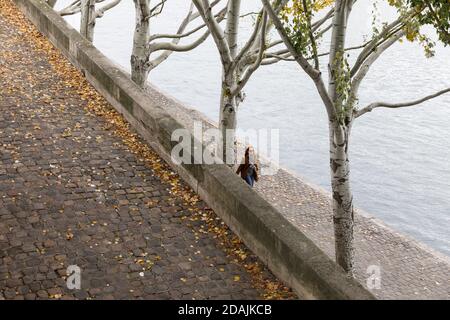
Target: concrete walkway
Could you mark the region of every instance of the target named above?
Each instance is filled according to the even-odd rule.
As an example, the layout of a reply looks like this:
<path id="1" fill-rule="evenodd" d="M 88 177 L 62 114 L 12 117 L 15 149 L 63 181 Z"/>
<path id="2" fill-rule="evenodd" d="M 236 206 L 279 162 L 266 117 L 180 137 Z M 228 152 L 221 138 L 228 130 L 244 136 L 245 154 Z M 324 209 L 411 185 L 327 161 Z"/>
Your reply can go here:
<path id="1" fill-rule="evenodd" d="M 125 123 L 67 62 L 33 28 L 7 0 L 0 5 L 0 299 L 46 299 L 50 298 L 109 299 L 137 298 L 148 299 L 228 299 L 295 298 L 222 223 L 136 135 L 129 131 Z M 70 264 L 81 267 L 81 290 L 66 289 L 66 269 Z"/>

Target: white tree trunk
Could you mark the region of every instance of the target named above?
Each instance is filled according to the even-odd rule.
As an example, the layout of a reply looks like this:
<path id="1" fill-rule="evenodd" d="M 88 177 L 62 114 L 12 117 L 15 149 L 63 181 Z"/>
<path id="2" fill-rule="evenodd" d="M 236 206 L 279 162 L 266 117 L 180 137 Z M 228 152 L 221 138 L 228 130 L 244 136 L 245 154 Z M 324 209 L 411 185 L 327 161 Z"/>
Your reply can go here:
<path id="1" fill-rule="evenodd" d="M 227 16 L 227 21 L 226 25 L 225 34 L 230 50 L 231 57 L 234 59 L 237 53 L 238 39 L 239 24 L 240 18 L 240 12 L 241 0 L 230 0 L 228 4 L 226 18 Z"/>
<path id="2" fill-rule="evenodd" d="M 145 85 L 149 72 L 149 68 L 148 64 L 149 60 L 150 25 L 150 0 L 134 0 L 135 8 L 135 27 L 131 60 L 131 76 L 133 81 L 137 84 L 142 87 Z"/>
<path id="3" fill-rule="evenodd" d="M 95 22 L 95 19 L 93 19 L 95 12 L 95 0 L 81 0 L 81 6 L 80 4 L 81 13 L 80 32 L 82 36 L 83 36 L 91 42 L 93 42 Z"/>
<path id="4" fill-rule="evenodd" d="M 353 259 L 354 255 L 353 238 L 354 215 L 353 206 L 353 197 L 350 185 L 350 164 L 348 154 L 350 127 L 336 123 L 330 122 L 330 163 L 331 175 L 332 197 L 333 218 L 335 238 L 335 247 L 336 261 L 348 274 L 353 276 Z"/>
<path id="5" fill-rule="evenodd" d="M 354 258 L 353 237 L 353 228 L 354 222 L 353 215 L 353 199 L 350 186 L 350 167 L 348 155 L 349 138 L 351 125 L 353 120 L 352 109 L 343 107 L 349 101 L 344 101 L 344 95 L 338 84 L 347 81 L 344 74 L 343 63 L 346 38 L 346 32 L 348 17 L 352 8 L 353 0 L 337 0 L 335 6 L 335 13 L 333 19 L 333 26 L 331 38 L 330 49 L 329 66 L 330 72 L 328 94 L 334 106 L 334 111 L 330 118 L 329 132 L 330 136 L 330 160 L 331 176 L 333 217 L 335 237 L 335 249 L 336 261 L 349 275 L 353 275 L 353 262 Z"/>
<path id="6" fill-rule="evenodd" d="M 239 76 L 237 73 L 237 67 L 232 70 L 232 65 L 223 62 L 221 99 L 220 100 L 219 128 L 222 134 L 222 142 L 218 147 L 218 154 L 226 163 L 231 165 L 234 164 L 236 155 L 236 144 L 235 133 L 237 125 L 237 112 L 238 102 L 235 96 L 231 95 L 232 88 L 236 86 Z M 227 20 L 225 32 L 226 41 L 230 50 L 230 55 L 232 60 L 236 59 L 237 51 L 241 0 L 230 0 L 228 4 L 227 12 L 226 16 Z"/>
<path id="7" fill-rule="evenodd" d="M 344 49 L 345 51 L 346 36 L 347 22 L 348 16 L 347 1 L 340 0 L 342 1 L 336 1 L 335 10 L 335 14 L 333 18 L 333 24 L 330 47 L 329 64 L 329 68 L 331 72 L 328 91 L 331 99 L 334 103 L 340 105 L 339 96 L 337 92 L 336 84 L 337 80 L 342 74 L 341 65 L 339 65 L 339 59 L 343 59 Z"/>
<path id="8" fill-rule="evenodd" d="M 234 165 L 236 157 L 236 140 L 235 133 L 237 126 L 237 102 L 236 97 L 231 95 L 231 90 L 234 79 L 233 74 L 224 74 L 222 84 L 220 103 L 220 109 L 219 126 L 222 136 L 222 142 L 218 146 L 218 155 L 226 164 Z"/>

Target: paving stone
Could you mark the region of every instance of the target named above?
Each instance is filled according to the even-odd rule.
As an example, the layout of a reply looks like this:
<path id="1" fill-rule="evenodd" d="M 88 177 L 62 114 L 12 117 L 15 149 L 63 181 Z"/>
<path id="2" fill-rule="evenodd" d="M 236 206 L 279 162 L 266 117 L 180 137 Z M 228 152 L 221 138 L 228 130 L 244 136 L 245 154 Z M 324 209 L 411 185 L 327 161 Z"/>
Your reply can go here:
<path id="1" fill-rule="evenodd" d="M 36 292 L 37 296 L 37 297 L 43 299 L 48 298 L 48 294 L 47 291 L 43 290 L 40 290 Z"/>

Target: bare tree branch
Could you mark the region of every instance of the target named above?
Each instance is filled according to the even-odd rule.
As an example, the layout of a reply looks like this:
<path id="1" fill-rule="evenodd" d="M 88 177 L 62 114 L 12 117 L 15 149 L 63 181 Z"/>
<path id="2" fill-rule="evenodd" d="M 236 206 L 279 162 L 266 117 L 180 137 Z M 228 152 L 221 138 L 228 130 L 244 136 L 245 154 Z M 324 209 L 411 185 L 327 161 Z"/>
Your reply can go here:
<path id="1" fill-rule="evenodd" d="M 225 35 L 222 29 L 212 13 L 211 5 L 208 0 L 192 0 L 198 11 L 204 20 L 219 50 L 220 56 L 222 61 L 227 64 L 231 64 L 233 59 L 231 55 L 230 47 L 229 47 L 225 38 Z"/>
<path id="2" fill-rule="evenodd" d="M 150 14 L 149 19 L 158 15 L 161 14 L 164 8 L 165 4 L 167 0 L 161 0 L 161 1 L 150 9 Z"/>
<path id="3" fill-rule="evenodd" d="M 122 0 L 114 0 L 96 10 L 93 17 L 92 18 L 90 23 L 94 23 L 97 18 L 99 18 L 103 17 L 104 13 L 109 10 L 113 8 L 118 5 L 121 1 Z"/>
<path id="4" fill-rule="evenodd" d="M 372 103 L 365 107 L 359 110 L 355 111 L 355 118 L 357 118 L 371 111 L 376 108 L 401 108 L 415 106 L 440 96 L 446 93 L 450 93 L 450 88 L 448 88 L 416 100 L 402 103 L 394 103 L 378 102 Z"/>
<path id="5" fill-rule="evenodd" d="M 205 28 L 206 24 L 204 23 L 186 32 L 182 33 L 185 29 L 180 28 L 176 34 L 155 34 L 150 37 L 150 42 L 160 39 L 164 38 L 167 39 L 184 38 L 188 37 Z M 222 9 L 216 14 L 213 16 L 220 22 L 224 20 L 226 11 L 226 7 Z M 198 13 L 190 15 L 190 19 L 189 22 L 191 22 L 195 20 L 199 15 Z"/>
<path id="6" fill-rule="evenodd" d="M 412 18 L 418 13 L 411 11 L 404 17 L 400 17 L 384 27 L 379 34 L 374 37 L 369 43 L 366 47 L 359 55 L 354 65 L 351 70 L 351 76 L 353 76 L 358 72 L 360 67 L 364 64 L 365 61 L 373 50 L 387 40 L 388 40 L 393 33 L 404 25 L 404 21 Z"/>
<path id="7" fill-rule="evenodd" d="M 352 99 L 355 100 L 359 90 L 359 87 L 363 79 L 364 79 L 373 63 L 379 58 L 381 54 L 389 48 L 401 38 L 404 36 L 405 32 L 401 30 L 395 33 L 392 37 L 387 40 L 381 45 L 373 49 L 373 50 L 365 60 L 354 77 L 352 79 L 351 85 Z"/>
<path id="8" fill-rule="evenodd" d="M 325 87 L 320 71 L 316 69 L 308 62 L 307 58 L 297 51 L 291 41 L 284 27 L 282 22 L 279 18 L 277 14 L 274 10 L 269 0 L 261 0 L 264 6 L 278 33 L 288 49 L 292 56 L 306 73 L 307 73 L 314 82 L 319 93 L 323 101 L 326 108 L 328 114 L 330 118 L 334 117 L 335 112 L 334 108 L 334 104 L 331 99 Z"/>
<path id="9" fill-rule="evenodd" d="M 334 14 L 334 6 L 333 8 L 329 10 L 325 16 L 321 19 L 320 19 L 312 24 L 312 31 L 315 32 L 326 22 L 330 19 L 333 18 Z"/>
<path id="10" fill-rule="evenodd" d="M 258 69 L 263 59 L 265 50 L 266 41 L 266 37 L 267 17 L 267 13 L 264 11 L 261 19 L 262 23 L 260 35 L 260 48 L 258 57 L 256 61 L 249 67 L 241 78 L 236 87 L 232 88 L 231 94 L 238 94 L 245 86 L 254 72 Z"/>

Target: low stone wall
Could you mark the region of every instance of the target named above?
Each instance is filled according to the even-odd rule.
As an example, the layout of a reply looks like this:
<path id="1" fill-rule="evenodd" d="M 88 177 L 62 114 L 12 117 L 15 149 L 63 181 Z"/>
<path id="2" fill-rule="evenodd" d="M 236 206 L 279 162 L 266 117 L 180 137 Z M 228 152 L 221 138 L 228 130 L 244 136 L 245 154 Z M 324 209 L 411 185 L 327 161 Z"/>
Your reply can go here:
<path id="1" fill-rule="evenodd" d="M 43 0 L 13 0 L 24 13 L 53 44 L 62 51 L 71 62 L 84 73 L 87 78 L 130 123 L 147 141 L 180 175 L 247 245 L 252 250 L 266 263 L 275 275 L 295 290 L 301 298 L 314 299 L 374 299 L 373 295 L 354 280 L 347 277 L 342 270 L 309 239 L 281 215 L 276 209 L 249 187 L 225 165 L 190 165 L 176 166 L 171 162 L 170 153 L 176 142 L 171 142 L 171 133 L 184 126 L 165 110 L 165 106 L 178 103 L 160 94 L 154 96 L 146 93 L 131 81 L 129 75 L 116 66 L 50 8 Z"/>

